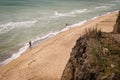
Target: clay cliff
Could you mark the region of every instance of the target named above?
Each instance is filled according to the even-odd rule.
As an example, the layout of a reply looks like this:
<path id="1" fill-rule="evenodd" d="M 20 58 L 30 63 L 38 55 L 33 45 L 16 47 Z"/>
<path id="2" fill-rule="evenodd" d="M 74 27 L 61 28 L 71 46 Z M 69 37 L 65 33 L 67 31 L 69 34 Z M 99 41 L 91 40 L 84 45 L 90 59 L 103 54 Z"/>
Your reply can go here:
<path id="1" fill-rule="evenodd" d="M 116 24 L 115 24 L 113 32 L 116 33 L 120 33 L 120 10 L 118 16 L 118 17 L 116 21 Z"/>
<path id="2" fill-rule="evenodd" d="M 120 78 L 120 63 L 119 65 L 120 59 L 120 45 L 119 41 L 116 40 L 116 35 L 113 34 L 103 33 L 99 31 L 95 30 L 94 30 L 88 34 L 81 37 L 77 40 L 76 44 L 72 50 L 69 61 L 67 63 L 62 76 L 61 80 L 119 80 Z M 118 37 L 120 38 L 120 34 Z"/>
<path id="3" fill-rule="evenodd" d="M 115 27 L 113 33 L 104 33 L 99 30 L 95 29 L 91 30 L 86 30 L 86 34 L 79 38 L 76 42 L 76 44 L 72 50 L 69 61 L 68 61 L 62 75 L 61 80 L 120 80 L 120 46 L 120 33 L 119 35 L 120 29 L 120 13 L 116 22 Z"/>

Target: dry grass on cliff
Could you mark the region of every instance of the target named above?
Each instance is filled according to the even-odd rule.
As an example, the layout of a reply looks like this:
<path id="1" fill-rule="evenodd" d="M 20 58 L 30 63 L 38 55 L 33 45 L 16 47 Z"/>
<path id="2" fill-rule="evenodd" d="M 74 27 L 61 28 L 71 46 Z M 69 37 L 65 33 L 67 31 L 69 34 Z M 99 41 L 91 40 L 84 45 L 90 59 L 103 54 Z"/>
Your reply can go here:
<path id="1" fill-rule="evenodd" d="M 114 34 L 110 33 L 104 33 L 99 30 L 96 28 L 94 29 L 90 29 L 86 30 L 86 34 L 79 38 L 76 42 L 76 44 L 72 50 L 69 61 L 68 62 L 63 73 L 62 78 L 61 80 L 119 80 L 120 78 L 120 63 L 119 65 L 120 59 L 120 43 L 115 40 L 112 35 Z"/>
<path id="2" fill-rule="evenodd" d="M 119 42 L 115 42 L 117 41 L 111 36 L 113 34 L 109 33 L 102 33 L 101 30 L 95 29 L 91 30 L 87 30 L 86 32 L 86 36 L 89 38 L 88 43 L 88 53 L 90 53 L 90 63 L 103 69 L 104 73 L 103 75 L 108 77 L 109 76 L 116 75 L 114 74 L 120 75 L 120 63 L 119 65 L 120 59 L 120 44 Z"/>

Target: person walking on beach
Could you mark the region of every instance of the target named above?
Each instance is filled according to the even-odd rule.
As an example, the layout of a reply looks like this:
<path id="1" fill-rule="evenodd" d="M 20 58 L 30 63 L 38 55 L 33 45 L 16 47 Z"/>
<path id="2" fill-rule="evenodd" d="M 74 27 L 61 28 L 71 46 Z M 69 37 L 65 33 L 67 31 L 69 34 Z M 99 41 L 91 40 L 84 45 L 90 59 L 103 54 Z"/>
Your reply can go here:
<path id="1" fill-rule="evenodd" d="M 68 24 L 65 25 L 68 26 Z"/>
<path id="2" fill-rule="evenodd" d="M 31 41 L 29 41 L 29 42 L 29 46 L 31 49 L 32 45 Z"/>

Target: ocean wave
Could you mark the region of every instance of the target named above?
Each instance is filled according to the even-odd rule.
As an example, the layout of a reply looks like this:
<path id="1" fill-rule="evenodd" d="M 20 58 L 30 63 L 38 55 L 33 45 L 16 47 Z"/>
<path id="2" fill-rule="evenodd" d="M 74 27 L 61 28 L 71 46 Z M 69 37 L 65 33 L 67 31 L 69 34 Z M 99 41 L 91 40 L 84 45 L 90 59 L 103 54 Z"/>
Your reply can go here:
<path id="1" fill-rule="evenodd" d="M 53 17 L 59 17 L 64 16 L 75 17 L 76 15 L 74 14 L 80 14 L 81 13 L 88 12 L 88 10 L 86 9 L 82 9 L 80 10 L 74 10 L 70 12 L 66 13 L 61 13 L 57 11 L 55 11 L 55 16 Z"/>
<path id="2" fill-rule="evenodd" d="M 77 14 L 85 12 L 89 12 L 88 11 L 87 9 L 84 9 L 80 10 L 75 10 L 69 13 L 72 14 Z"/>
<path id="3" fill-rule="evenodd" d="M 113 1 L 116 2 L 120 2 L 120 0 L 116 0 L 118 1 Z"/>
<path id="4" fill-rule="evenodd" d="M 117 4 L 113 4 L 109 3 L 111 4 L 105 3 L 100 4 L 102 3 L 99 4 L 102 6 L 115 6 Z"/>
<path id="5" fill-rule="evenodd" d="M 35 18 L 35 20 L 46 20 L 51 19 L 49 20 L 58 18 L 63 17 L 76 17 L 76 13 L 77 14 L 88 12 L 91 12 L 87 9 L 82 9 L 80 10 L 74 10 L 70 12 L 65 13 L 61 13 L 57 11 L 55 11 L 53 15 L 49 16 L 42 17 L 38 18 Z"/>
<path id="6" fill-rule="evenodd" d="M 82 25 L 88 21 L 86 20 L 84 20 L 82 21 L 72 25 L 68 26 L 68 28 L 77 27 Z"/>
<path id="7" fill-rule="evenodd" d="M 18 52 L 17 53 L 13 53 L 11 57 L 0 63 L 0 65 L 4 65 L 8 63 L 17 58 L 28 49 L 29 45 L 28 43 L 23 46 L 25 47 L 20 48 Z"/>
<path id="8" fill-rule="evenodd" d="M 39 41 L 42 41 L 51 37 L 57 34 L 59 32 L 51 32 L 41 37 L 37 37 L 37 38 L 32 40 L 32 42 L 33 44 Z"/>
<path id="9" fill-rule="evenodd" d="M 95 7 L 95 9 L 106 9 L 110 7 L 108 6 L 98 6 L 100 7 Z"/>
<path id="10" fill-rule="evenodd" d="M 55 11 L 55 16 L 58 17 L 65 16 L 69 16 L 73 17 L 76 16 L 68 13 L 60 13 L 57 11 Z"/>
<path id="11" fill-rule="evenodd" d="M 9 31 L 17 27 L 30 27 L 34 25 L 37 21 L 38 20 L 33 20 L 35 21 L 30 21 L 16 22 L 11 22 L 4 24 L 0 25 L 0 33 L 4 33 Z"/>

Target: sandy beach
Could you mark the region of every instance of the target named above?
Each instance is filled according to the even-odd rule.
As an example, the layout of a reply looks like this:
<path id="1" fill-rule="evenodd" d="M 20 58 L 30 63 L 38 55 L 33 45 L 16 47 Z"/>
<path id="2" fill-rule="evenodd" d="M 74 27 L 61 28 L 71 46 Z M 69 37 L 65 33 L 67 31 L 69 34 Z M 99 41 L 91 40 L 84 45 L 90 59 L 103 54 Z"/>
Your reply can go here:
<path id="1" fill-rule="evenodd" d="M 76 41 L 80 36 L 80 35 L 84 34 L 86 28 L 91 28 L 96 27 L 100 29 L 104 32 L 112 32 L 114 24 L 115 24 L 118 12 L 112 12 L 112 13 L 99 17 L 95 19 L 93 19 L 80 26 L 78 26 L 71 28 L 68 30 L 60 33 L 56 35 L 51 38 L 46 40 L 42 43 L 36 47 L 28 51 L 24 54 L 20 56 L 20 57 L 16 59 L 4 66 L 1 66 L 0 69 L 0 80 L 60 80 L 62 73 L 68 60 L 73 47 L 75 45 Z"/>

